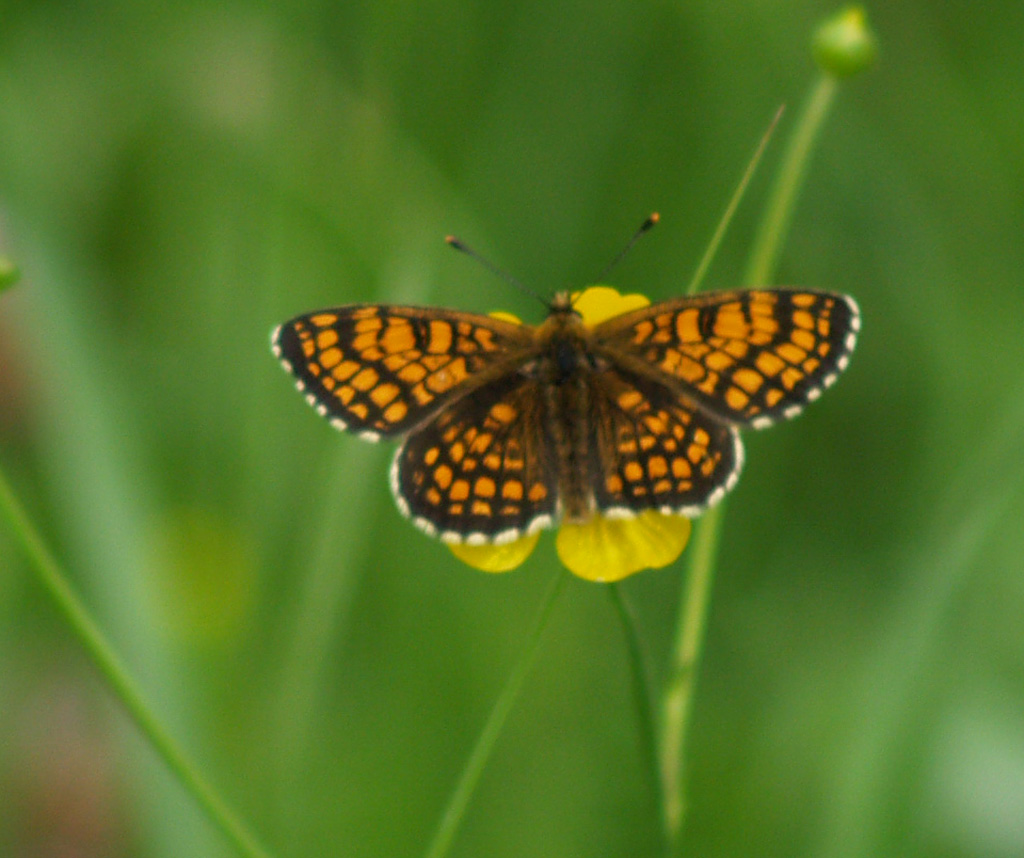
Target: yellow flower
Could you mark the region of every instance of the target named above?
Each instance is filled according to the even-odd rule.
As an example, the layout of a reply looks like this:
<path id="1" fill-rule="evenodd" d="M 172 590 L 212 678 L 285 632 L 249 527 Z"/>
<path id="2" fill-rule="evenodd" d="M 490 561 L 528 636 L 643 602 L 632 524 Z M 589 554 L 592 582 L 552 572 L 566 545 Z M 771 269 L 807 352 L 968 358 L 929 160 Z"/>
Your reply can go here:
<path id="1" fill-rule="evenodd" d="M 611 518 L 597 513 L 586 522 L 561 524 L 555 542 L 556 551 L 563 564 L 577 576 L 593 581 L 607 582 L 616 581 L 647 568 L 659 568 L 676 561 L 689 539 L 691 524 L 686 517 L 647 510 L 632 518 Z M 522 564 L 534 549 L 539 539 L 538 532 L 509 543 L 498 545 L 448 544 L 449 549 L 462 561 L 475 568 L 490 572 L 510 571 Z M 592 286 L 574 298 L 573 306 L 581 315 L 585 324 L 592 326 L 612 317 L 649 305 L 649 299 L 639 294 L 622 295 L 609 286 Z M 519 322 L 516 318 L 506 313 L 494 313 L 498 318 Z"/>

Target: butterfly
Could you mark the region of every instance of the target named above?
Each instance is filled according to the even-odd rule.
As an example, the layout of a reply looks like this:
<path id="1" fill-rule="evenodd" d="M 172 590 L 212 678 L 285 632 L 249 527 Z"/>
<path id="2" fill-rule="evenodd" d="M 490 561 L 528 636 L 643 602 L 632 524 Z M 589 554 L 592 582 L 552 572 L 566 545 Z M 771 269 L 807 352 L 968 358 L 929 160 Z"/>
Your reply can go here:
<path id="1" fill-rule="evenodd" d="M 803 290 L 762 289 L 705 293 L 663 301 L 586 325 L 571 294 L 559 293 L 550 303 L 546 320 L 535 326 L 457 310 L 380 304 L 356 304 L 299 315 L 274 330 L 271 346 L 311 405 L 334 426 L 369 440 L 402 439 L 390 471 L 391 488 L 400 511 L 428 534 L 451 543 L 505 543 L 562 521 L 583 522 L 596 514 L 624 519 L 650 509 L 692 517 L 720 500 L 736 483 L 744 459 L 739 427 L 761 428 L 794 416 L 832 384 L 848 364 L 860 325 L 856 301 L 841 294 Z"/>

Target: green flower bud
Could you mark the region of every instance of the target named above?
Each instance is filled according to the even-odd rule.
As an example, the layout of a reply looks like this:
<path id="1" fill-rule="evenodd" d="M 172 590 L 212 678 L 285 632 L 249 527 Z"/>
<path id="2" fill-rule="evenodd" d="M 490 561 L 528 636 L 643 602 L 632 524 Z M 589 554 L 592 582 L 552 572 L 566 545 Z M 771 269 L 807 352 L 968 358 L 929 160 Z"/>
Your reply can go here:
<path id="1" fill-rule="evenodd" d="M 849 77 L 868 68 L 876 58 L 878 46 L 873 32 L 868 28 L 863 7 L 851 5 L 822 24 L 813 37 L 812 52 L 815 60 L 825 73 L 837 78 Z"/>

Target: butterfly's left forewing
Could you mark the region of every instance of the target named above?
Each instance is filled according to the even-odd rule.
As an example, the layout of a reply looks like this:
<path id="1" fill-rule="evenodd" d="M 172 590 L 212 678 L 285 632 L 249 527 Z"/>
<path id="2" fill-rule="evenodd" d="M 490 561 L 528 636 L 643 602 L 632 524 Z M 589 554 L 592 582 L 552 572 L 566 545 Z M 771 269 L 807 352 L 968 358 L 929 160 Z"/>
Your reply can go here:
<path id="1" fill-rule="evenodd" d="M 533 341 L 532 328 L 486 316 L 441 309 L 367 304 L 323 310 L 296 317 L 275 330 L 271 341 L 275 353 L 294 377 L 310 403 L 337 428 L 351 430 L 370 440 L 403 435 L 428 421 L 442 409 L 486 383 L 509 372 L 529 357 Z"/>
<path id="2" fill-rule="evenodd" d="M 613 318 L 594 327 L 593 348 L 603 357 L 637 374 L 666 385 L 709 414 L 728 423 L 759 428 L 800 413 L 805 404 L 817 398 L 847 366 L 859 328 L 859 312 L 853 299 L 839 294 L 794 290 L 748 290 L 703 294 L 662 302 Z"/>

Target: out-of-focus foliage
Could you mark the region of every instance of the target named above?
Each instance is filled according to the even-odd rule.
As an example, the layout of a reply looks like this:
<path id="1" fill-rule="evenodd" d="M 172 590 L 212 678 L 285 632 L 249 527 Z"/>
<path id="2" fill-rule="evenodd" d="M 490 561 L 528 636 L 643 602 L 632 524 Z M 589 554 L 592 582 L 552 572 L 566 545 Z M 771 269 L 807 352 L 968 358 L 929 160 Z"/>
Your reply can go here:
<path id="1" fill-rule="evenodd" d="M 422 849 L 557 563 L 549 536 L 520 571 L 496 577 L 469 570 L 398 517 L 387 488 L 389 450 L 336 434 L 303 403 L 267 349 L 271 326 L 305 309 L 355 301 L 425 302 L 539 318 L 539 307 L 442 243 L 454 232 L 542 293 L 587 283 L 653 209 L 663 222 L 615 271 L 615 285 L 660 300 L 683 289 L 757 141 L 781 102 L 791 105 L 780 138 L 815 77 L 809 38 L 831 4 L 534 0 L 311 3 L 69 3 L 7 2 L 0 34 L 0 249 L 23 275 L 0 299 L 0 460 L 86 600 L 175 734 L 281 856 L 410 856 Z M 863 307 L 864 333 L 848 374 L 797 422 L 747 436 L 748 465 L 729 506 L 691 737 L 691 853 L 697 856 L 1016 856 L 1024 853 L 1024 455 L 1024 240 L 1023 6 L 907 1 L 868 9 L 882 48 L 874 70 L 844 83 L 812 164 L 782 259 L 779 281 L 852 293 Z M 229 851 L 129 727 L 50 610 L 0 526 L 0 852 L 20 857 L 69 839 L 105 856 L 227 855 Z M 639 856 L 657 848 L 657 817 L 642 765 L 621 630 L 602 587 L 573 580 L 456 843 L 457 856 Z M 627 581 L 655 662 L 666 650 L 679 587 L 679 565 Z M 776 138 L 705 285 L 735 286 L 780 148 Z"/>

